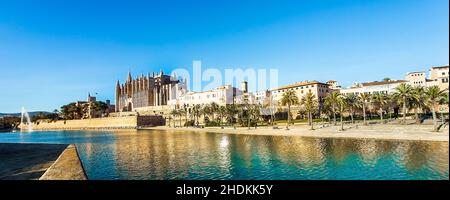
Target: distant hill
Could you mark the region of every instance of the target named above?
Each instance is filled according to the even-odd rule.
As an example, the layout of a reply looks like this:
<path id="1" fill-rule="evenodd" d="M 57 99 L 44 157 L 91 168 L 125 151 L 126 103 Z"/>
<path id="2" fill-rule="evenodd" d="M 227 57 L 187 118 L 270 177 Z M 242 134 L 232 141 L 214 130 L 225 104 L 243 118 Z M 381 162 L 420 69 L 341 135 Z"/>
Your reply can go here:
<path id="1" fill-rule="evenodd" d="M 0 113 L 0 117 L 9 116 L 20 117 L 21 115 L 21 113 Z M 30 117 L 32 117 L 40 113 L 47 114 L 51 113 L 50 112 L 42 111 L 36 111 L 34 112 L 29 112 Z"/>

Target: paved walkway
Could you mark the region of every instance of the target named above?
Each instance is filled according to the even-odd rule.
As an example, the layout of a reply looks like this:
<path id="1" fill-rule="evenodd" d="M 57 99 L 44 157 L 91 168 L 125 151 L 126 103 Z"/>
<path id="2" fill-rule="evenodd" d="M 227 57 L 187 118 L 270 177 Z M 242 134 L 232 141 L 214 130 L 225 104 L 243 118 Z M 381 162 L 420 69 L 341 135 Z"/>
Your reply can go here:
<path id="1" fill-rule="evenodd" d="M 323 138 L 348 138 L 371 139 L 394 140 L 406 140 L 429 141 L 434 141 L 449 142 L 449 129 L 447 127 L 439 132 L 432 132 L 434 126 L 426 125 L 389 125 L 385 124 L 365 126 L 359 125 L 360 126 L 345 124 L 345 131 L 339 131 L 340 126 L 332 126 L 327 124 L 323 128 L 322 124 L 315 124 L 315 130 L 310 130 L 309 125 L 295 125 L 290 127 L 290 130 L 285 130 L 285 126 L 279 126 L 279 129 L 272 129 L 272 127 L 259 127 L 255 130 L 254 128 L 249 129 L 244 127 L 240 127 L 236 129 L 230 127 L 226 127 L 223 129 L 217 127 L 195 128 L 190 127 L 188 128 L 172 128 L 165 126 L 145 128 L 143 129 L 153 129 L 181 131 L 194 131 L 235 134 L 263 135 L 284 136 L 320 137 Z"/>
<path id="2" fill-rule="evenodd" d="M 0 180 L 38 180 L 46 173 L 52 176 L 46 176 L 46 179 L 83 179 L 80 175 L 80 169 L 83 169 L 76 153 L 75 146 L 64 144 L 32 144 L 0 143 Z M 61 168 L 62 165 L 66 173 L 57 173 Z M 56 169 L 56 172 L 49 171 L 50 167 Z M 83 170 L 82 172 L 84 179 L 86 179 Z"/>

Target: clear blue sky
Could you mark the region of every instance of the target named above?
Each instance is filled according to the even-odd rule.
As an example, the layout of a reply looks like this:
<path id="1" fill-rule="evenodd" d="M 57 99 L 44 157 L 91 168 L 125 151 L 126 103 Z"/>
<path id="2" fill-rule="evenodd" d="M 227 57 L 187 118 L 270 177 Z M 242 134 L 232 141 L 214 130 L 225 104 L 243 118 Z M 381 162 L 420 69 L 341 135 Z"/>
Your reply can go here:
<path id="1" fill-rule="evenodd" d="M 167 71 L 177 67 L 192 67 L 192 60 L 203 60 L 203 66 L 222 68 L 236 67 L 279 68 L 280 84 L 286 84 L 307 79 L 323 81 L 334 79 L 347 86 L 354 82 L 378 80 L 387 77 L 400 80 L 407 71 L 427 70 L 430 66 L 449 64 L 449 0 L 378 0 L 244 1 L 105 1 L 86 1 L 82 0 L 46 1 L 0 0 L 0 112 L 18 112 L 23 105 L 29 110 L 52 110 L 72 101 L 86 98 L 87 92 L 98 93 L 100 100 L 113 99 L 116 79 L 124 80 L 129 69 L 136 74 L 163 68 Z"/>

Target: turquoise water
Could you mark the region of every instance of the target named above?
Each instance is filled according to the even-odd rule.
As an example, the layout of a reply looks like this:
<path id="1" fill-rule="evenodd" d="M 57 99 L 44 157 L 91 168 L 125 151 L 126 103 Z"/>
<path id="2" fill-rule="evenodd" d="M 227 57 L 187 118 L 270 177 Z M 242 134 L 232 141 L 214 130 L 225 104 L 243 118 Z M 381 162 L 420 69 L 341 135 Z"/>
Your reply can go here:
<path id="1" fill-rule="evenodd" d="M 101 132 L 97 131 L 68 131 L 17 133 L 0 133 L 0 143 L 75 143 L 89 179 L 231 179 L 235 180 L 260 179 L 315 179 L 347 180 L 356 179 L 372 180 L 377 179 L 449 179 L 449 165 L 448 142 L 389 141 L 358 139 L 331 139 L 309 138 L 286 136 L 259 136 L 171 131 L 142 130 L 136 131 Z"/>

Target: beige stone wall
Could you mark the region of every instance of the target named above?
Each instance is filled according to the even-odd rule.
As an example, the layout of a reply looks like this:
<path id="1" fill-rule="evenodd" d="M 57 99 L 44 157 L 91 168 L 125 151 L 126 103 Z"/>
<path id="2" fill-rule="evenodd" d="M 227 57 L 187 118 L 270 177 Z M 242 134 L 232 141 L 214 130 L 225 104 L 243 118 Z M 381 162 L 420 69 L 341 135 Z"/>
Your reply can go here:
<path id="1" fill-rule="evenodd" d="M 165 125 L 165 119 L 161 116 L 151 115 L 153 116 L 141 116 L 137 117 L 137 126 L 160 126 Z"/>
<path id="2" fill-rule="evenodd" d="M 140 126 L 155 126 L 164 125 L 164 119 L 160 116 L 125 116 L 123 117 L 117 117 L 97 118 L 93 119 L 73 120 L 61 120 L 54 122 L 40 122 L 39 124 L 33 123 L 33 130 L 71 130 L 94 129 L 134 129 Z"/>

